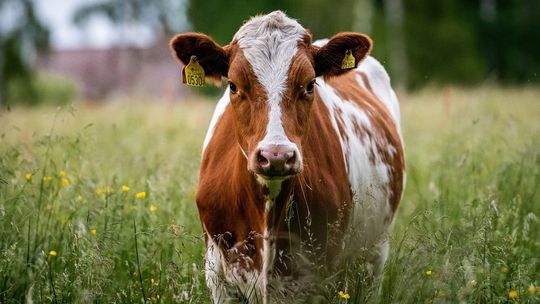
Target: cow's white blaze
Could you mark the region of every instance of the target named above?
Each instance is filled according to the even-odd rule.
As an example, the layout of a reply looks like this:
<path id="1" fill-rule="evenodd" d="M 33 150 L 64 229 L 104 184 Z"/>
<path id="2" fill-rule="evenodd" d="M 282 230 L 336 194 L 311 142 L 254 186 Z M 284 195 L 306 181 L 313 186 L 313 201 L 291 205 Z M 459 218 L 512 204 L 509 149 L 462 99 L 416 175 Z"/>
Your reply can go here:
<path id="1" fill-rule="evenodd" d="M 288 138 L 283 127 L 280 103 L 285 92 L 289 69 L 293 57 L 297 52 L 297 45 L 305 33 L 305 29 L 295 20 L 288 18 L 283 12 L 277 11 L 267 15 L 254 17 L 241 27 L 234 37 L 239 43 L 240 48 L 253 69 L 255 75 L 267 94 L 269 110 L 265 136 L 259 144 L 259 147 L 271 145 L 280 145 L 287 146 L 296 151 L 299 157 L 298 148 Z"/>

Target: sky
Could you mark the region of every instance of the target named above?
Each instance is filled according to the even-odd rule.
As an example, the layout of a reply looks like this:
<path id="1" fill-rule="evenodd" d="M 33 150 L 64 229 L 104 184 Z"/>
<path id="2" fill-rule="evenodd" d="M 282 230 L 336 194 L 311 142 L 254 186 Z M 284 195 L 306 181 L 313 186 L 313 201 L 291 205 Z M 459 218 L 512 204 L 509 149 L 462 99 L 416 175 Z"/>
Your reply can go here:
<path id="1" fill-rule="evenodd" d="M 150 29 L 140 26 L 126 26 L 118 27 L 113 25 L 109 20 L 102 16 L 97 15 L 91 18 L 87 24 L 81 28 L 72 23 L 72 20 L 75 10 L 81 6 L 89 3 L 96 2 L 96 0 L 36 0 L 36 9 L 41 20 L 51 29 L 51 46 L 55 49 L 100 48 L 107 48 L 123 42 L 129 44 L 143 47 L 152 43 L 153 39 L 153 34 Z"/>

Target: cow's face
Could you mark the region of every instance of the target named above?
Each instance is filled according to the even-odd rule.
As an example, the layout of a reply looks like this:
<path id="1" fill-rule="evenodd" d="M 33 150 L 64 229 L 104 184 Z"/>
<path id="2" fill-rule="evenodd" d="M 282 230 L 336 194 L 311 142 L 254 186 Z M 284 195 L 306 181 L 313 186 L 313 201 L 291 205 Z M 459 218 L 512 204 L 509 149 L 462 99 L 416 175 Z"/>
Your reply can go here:
<path id="1" fill-rule="evenodd" d="M 268 15 L 255 17 L 245 24 L 237 33 L 230 44 L 222 48 L 213 42 L 211 38 L 202 34 L 190 33 L 175 36 L 171 41 L 171 47 L 175 54 L 185 65 L 191 56 L 196 55 L 206 72 L 206 76 L 218 80 L 223 76 L 228 78 L 228 93 L 234 111 L 236 135 L 240 149 L 247 159 L 248 169 L 254 173 L 262 180 L 284 179 L 303 171 L 302 146 L 308 144 L 304 141 L 308 126 L 310 111 L 316 92 L 316 76 L 331 77 L 347 72 L 341 66 L 346 53 L 350 50 L 355 58 L 355 65 L 367 55 L 371 48 L 371 41 L 367 36 L 356 33 L 341 33 L 335 36 L 322 48 L 312 45 L 310 34 L 294 20 L 290 19 L 279 11 Z"/>

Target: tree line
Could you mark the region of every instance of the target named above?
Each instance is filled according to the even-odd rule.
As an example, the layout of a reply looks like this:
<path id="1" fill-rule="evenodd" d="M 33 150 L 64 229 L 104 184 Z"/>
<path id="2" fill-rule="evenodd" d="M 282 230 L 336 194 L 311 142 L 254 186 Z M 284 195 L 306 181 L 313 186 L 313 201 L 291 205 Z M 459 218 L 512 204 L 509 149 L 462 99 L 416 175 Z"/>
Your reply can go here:
<path id="1" fill-rule="evenodd" d="M 296 19 L 313 33 L 314 39 L 328 37 L 340 31 L 357 31 L 369 34 L 374 40 L 373 54 L 387 67 L 395 83 L 406 89 L 417 89 L 427 85 L 475 85 L 487 81 L 505 85 L 540 84 L 540 1 L 534 0 L 357 0 L 330 1 L 326 0 L 269 1 L 265 0 L 253 0 L 203 1 L 187 0 L 183 5 L 177 1 L 169 0 L 148 1 L 144 0 L 99 0 L 80 7 L 73 19 L 78 24 L 82 24 L 92 16 L 100 13 L 119 25 L 125 22 L 144 24 L 154 29 L 157 35 L 163 34 L 168 35 L 189 30 L 204 32 L 210 35 L 220 44 L 227 44 L 242 23 L 250 16 L 279 9 Z M 34 0 L 0 0 L 0 17 L 11 14 L 15 6 L 18 16 L 10 27 L 0 29 L 0 102 L 9 99 L 10 87 L 16 82 L 31 83 L 33 72 L 32 55 L 47 48 L 49 44 L 49 29 L 36 17 Z M 30 88 L 28 98 L 32 97 Z"/>

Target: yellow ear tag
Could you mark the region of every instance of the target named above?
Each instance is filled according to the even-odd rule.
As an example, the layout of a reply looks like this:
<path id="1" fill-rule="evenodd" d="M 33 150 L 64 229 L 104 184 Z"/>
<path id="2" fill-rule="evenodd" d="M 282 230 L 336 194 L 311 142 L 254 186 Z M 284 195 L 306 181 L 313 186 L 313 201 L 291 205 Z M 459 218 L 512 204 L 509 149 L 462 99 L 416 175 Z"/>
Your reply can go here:
<path id="1" fill-rule="evenodd" d="M 203 67 L 199 64 L 197 60 L 197 56 L 192 55 L 188 64 L 184 67 L 182 75 L 182 79 L 183 83 L 189 86 L 198 87 L 205 87 L 205 72 Z"/>
<path id="2" fill-rule="evenodd" d="M 353 55 L 351 50 L 347 50 L 346 54 L 342 62 L 341 69 L 350 69 L 355 67 L 355 58 Z"/>

